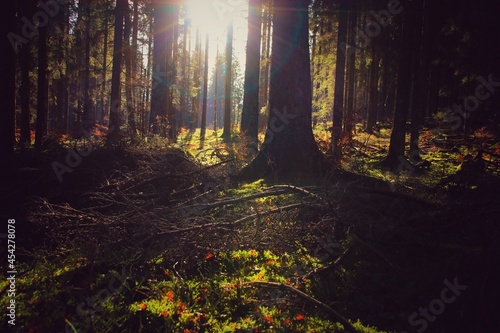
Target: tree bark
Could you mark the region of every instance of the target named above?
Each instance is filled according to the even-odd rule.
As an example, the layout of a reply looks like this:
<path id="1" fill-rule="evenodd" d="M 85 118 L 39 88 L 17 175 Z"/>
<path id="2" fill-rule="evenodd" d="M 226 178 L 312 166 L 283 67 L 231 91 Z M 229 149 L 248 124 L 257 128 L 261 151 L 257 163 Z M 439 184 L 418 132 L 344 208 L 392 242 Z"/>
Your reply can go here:
<path id="1" fill-rule="evenodd" d="M 334 95 L 333 116 L 332 143 L 332 150 L 335 161 L 340 161 L 342 154 L 341 148 L 342 124 L 344 109 L 344 86 L 345 80 L 344 80 L 346 61 L 346 57 L 343 48 L 346 44 L 347 34 L 347 24 L 348 22 L 347 7 L 343 0 L 339 4 L 338 12 L 339 16 L 337 49 L 336 54 L 335 87 Z"/>
<path id="2" fill-rule="evenodd" d="M 419 42 L 418 48 L 418 52 L 414 52 L 414 71 L 415 75 L 413 89 L 413 95 L 411 121 L 410 148 L 410 153 L 409 155 L 412 163 L 417 163 L 421 161 L 419 142 L 420 127 L 424 118 L 426 105 L 426 92 L 425 87 L 428 87 L 429 56 L 428 47 L 429 43 L 428 36 L 428 28 L 426 22 L 427 20 L 424 6 L 429 6 L 426 0 L 419 0 L 417 3 L 418 8 L 416 13 L 418 22 L 415 26 L 415 40 Z"/>
<path id="3" fill-rule="evenodd" d="M 355 125 L 354 107 L 355 91 L 355 75 L 356 67 L 355 69 L 356 58 L 355 37 L 356 33 L 355 30 L 357 22 L 357 7 L 354 3 L 349 10 L 349 40 L 347 52 L 348 56 L 347 81 L 347 96 L 346 107 L 345 126 L 344 126 L 346 134 L 351 137 L 353 129 Z"/>
<path id="4" fill-rule="evenodd" d="M 122 110 L 121 109 L 122 105 L 121 100 L 121 75 L 123 52 L 124 15 L 128 7 L 128 0 L 117 0 L 115 11 L 114 49 L 113 54 L 112 83 L 111 81 L 111 98 L 110 121 L 109 130 L 107 138 L 107 144 L 117 144 L 121 138 L 121 133 L 120 128 L 122 119 L 121 114 Z"/>
<path id="5" fill-rule="evenodd" d="M 106 113 L 107 105 L 107 97 L 106 99 L 107 91 L 107 76 L 108 64 L 107 62 L 108 54 L 109 26 L 108 17 L 107 14 L 104 18 L 104 30 L 103 51 L 102 74 L 101 98 L 101 113 L 98 119 L 103 122 L 107 117 Z"/>
<path id="6" fill-rule="evenodd" d="M 258 135 L 259 102 L 260 70 L 260 56 L 262 13 L 262 5 L 261 0 L 249 0 L 248 34 L 246 57 L 246 63 L 244 89 L 244 95 L 241 125 L 241 130 L 246 136 L 252 145 L 257 149 Z"/>
<path id="7" fill-rule="evenodd" d="M 196 33 L 196 39 L 195 54 L 192 61 L 193 62 L 192 66 L 194 67 L 193 80 L 194 85 L 195 93 L 192 98 L 192 102 L 191 123 L 190 129 L 193 133 L 198 126 L 199 111 L 201 90 L 201 40 L 199 28 L 197 28 Z"/>
<path id="8" fill-rule="evenodd" d="M 373 133 L 373 127 L 375 126 L 377 119 L 378 105 L 378 101 L 379 69 L 379 57 L 377 49 L 372 45 L 372 61 L 370 65 L 369 94 L 369 99 L 367 116 L 366 125 L 366 131 L 369 133 Z"/>
<path id="9" fill-rule="evenodd" d="M 309 47 L 308 0 L 276 0 L 273 18 L 274 25 L 273 34 L 273 44 L 270 87 L 270 114 L 265 142 L 254 160 L 242 170 L 239 176 L 248 179 L 254 179 L 260 177 L 273 177 L 277 179 L 293 178 L 298 179 L 311 178 L 317 176 L 324 166 L 324 158 L 314 140 L 311 121 L 312 105 L 312 96 Z"/>
<path id="10" fill-rule="evenodd" d="M 90 33 L 92 22 L 92 14 L 91 7 L 92 1 L 83 1 L 80 5 L 84 6 L 85 16 L 85 56 L 84 60 L 83 93 L 84 98 L 83 105 L 83 128 L 87 130 L 93 125 L 92 112 L 91 114 L 92 106 L 91 94 L 90 85 L 90 77 L 91 39 Z"/>
<path id="11" fill-rule="evenodd" d="M 413 44 L 412 37 L 413 22 L 412 3 L 408 3 L 405 7 L 403 14 L 402 28 L 398 64 L 396 107 L 393 124 L 393 128 L 390 141 L 389 153 L 384 162 L 384 164 L 393 169 L 398 168 L 401 158 L 404 158 L 405 146 L 406 122 L 410 105 L 410 100 L 412 72 L 412 48 Z"/>
<path id="12" fill-rule="evenodd" d="M 231 138 L 231 118 L 232 80 L 233 42 L 233 22 L 231 21 L 228 26 L 227 36 L 226 51 L 226 59 L 225 78 L 224 117 L 224 127 L 222 137 L 224 141 L 228 142 Z"/>
<path id="13" fill-rule="evenodd" d="M 30 105 L 31 85 L 30 80 L 30 70 L 32 58 L 31 55 L 31 43 L 29 42 L 22 46 L 21 53 L 21 88 L 20 86 L 21 103 L 20 141 L 19 143 L 24 146 L 29 146 L 31 143 L 31 127 L 30 120 L 31 116 Z"/>
<path id="14" fill-rule="evenodd" d="M 209 36 L 210 35 L 206 34 L 205 49 L 204 72 L 203 100 L 202 113 L 201 123 L 200 144 L 200 148 L 203 148 L 205 139 L 207 122 L 207 117 L 208 95 L 208 84 L 209 50 Z"/>
<path id="15" fill-rule="evenodd" d="M 35 140 L 35 149 L 41 150 L 43 140 L 47 137 L 48 103 L 48 63 L 47 30 L 47 26 L 39 27 L 38 65 L 38 82 L 37 105 L 37 114 Z"/>
<path id="16" fill-rule="evenodd" d="M 135 69 L 133 66 L 133 62 L 132 58 L 133 56 L 131 44 L 130 39 L 132 32 L 132 26 L 130 9 L 127 4 L 125 16 L 124 39 L 124 58 L 126 71 L 125 90 L 126 99 L 127 117 L 129 130 L 130 134 L 130 138 L 133 143 L 137 140 L 137 130 L 135 118 L 135 106 L 136 108 L 135 100 L 133 94 L 133 86 L 135 73 Z"/>
<path id="17" fill-rule="evenodd" d="M 5 44 L 7 34 L 11 31 L 16 31 L 16 10 L 14 5 L 5 5 L 3 9 L 3 16 L 0 25 L 4 43 L 5 48 L 2 57 L 2 64 L 0 67 L 0 102 L 2 106 L 0 113 L 0 156 L 5 157 L 10 157 L 14 151 L 15 139 L 15 92 L 16 80 L 15 76 L 16 60 L 16 54 L 14 48 L 6 42 Z"/>

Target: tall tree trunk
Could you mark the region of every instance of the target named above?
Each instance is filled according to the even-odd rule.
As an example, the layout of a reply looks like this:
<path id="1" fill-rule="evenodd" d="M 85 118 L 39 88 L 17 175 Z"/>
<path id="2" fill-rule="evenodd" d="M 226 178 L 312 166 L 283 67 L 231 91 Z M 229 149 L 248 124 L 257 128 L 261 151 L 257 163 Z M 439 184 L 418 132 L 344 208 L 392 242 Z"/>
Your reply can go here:
<path id="1" fill-rule="evenodd" d="M 143 116 L 142 132 L 143 136 L 148 135 L 150 131 L 151 122 L 150 119 L 150 112 L 152 108 L 152 104 L 151 99 L 152 95 L 151 93 L 152 89 L 148 85 L 145 92 L 144 102 L 144 109 L 142 110 Z M 146 82 L 151 82 L 153 61 L 153 46 L 154 24 L 154 18 L 151 16 L 149 23 L 148 53 L 147 57 L 148 57 L 146 72 Z"/>
<path id="2" fill-rule="evenodd" d="M 264 27 L 262 42 L 261 68 L 260 78 L 261 82 L 260 83 L 259 112 L 268 104 L 269 94 L 269 81 L 270 77 L 271 57 L 270 59 L 271 51 L 271 43 L 272 37 L 271 35 L 273 11 L 272 10 L 273 4 L 273 0 L 268 0 L 266 8 L 264 12 Z M 264 116 L 259 118 L 259 130 L 260 128 L 264 129 L 268 119 L 269 115 L 267 112 Z"/>
<path id="3" fill-rule="evenodd" d="M 209 50 L 209 36 L 210 35 L 206 34 L 205 49 L 204 73 L 203 99 L 202 114 L 201 123 L 200 144 L 200 148 L 203 148 L 205 139 L 207 122 L 207 117 L 208 95 L 208 84 Z"/>
<path id="4" fill-rule="evenodd" d="M 217 135 L 218 123 L 218 99 L 219 101 L 218 94 L 218 87 L 219 67 L 219 51 L 218 42 L 217 44 L 216 59 L 215 64 L 215 68 L 214 89 L 214 133 L 216 137 Z"/>
<path id="5" fill-rule="evenodd" d="M 258 135 L 259 102 L 260 60 L 261 31 L 262 19 L 262 0 L 249 0 L 248 36 L 246 54 L 246 63 L 244 89 L 244 95 L 241 125 L 241 130 L 246 136 L 255 149 L 257 149 Z"/>
<path id="6" fill-rule="evenodd" d="M 108 68 L 107 63 L 108 54 L 109 26 L 108 17 L 107 14 L 104 18 L 104 26 L 103 53 L 102 72 L 102 76 L 101 95 L 100 100 L 101 98 L 101 113 L 98 118 L 101 122 L 107 117 L 106 113 L 107 105 L 106 99 L 107 92 L 106 87 L 107 89 L 107 72 Z"/>
<path id="7" fill-rule="evenodd" d="M 408 3 L 405 7 L 403 14 L 402 28 L 398 64 L 397 89 L 396 106 L 388 156 L 386 157 L 385 164 L 394 169 L 401 165 L 401 159 L 404 158 L 406 126 L 406 122 L 410 105 L 411 80 L 412 76 L 411 60 L 412 58 L 412 48 L 413 44 L 412 37 L 413 22 L 412 3 Z"/>
<path id="8" fill-rule="evenodd" d="M 111 86 L 111 98 L 110 121 L 109 130 L 107 138 L 107 144 L 117 144 L 121 138 L 121 133 L 120 128 L 122 119 L 121 118 L 122 107 L 121 96 L 121 75 L 123 52 L 124 17 L 128 6 L 128 0 L 117 0 L 115 11 L 115 20 L 113 62 Z"/>
<path id="9" fill-rule="evenodd" d="M 180 11 L 180 7 L 179 3 L 175 3 L 173 10 L 173 15 L 172 20 L 173 24 L 172 31 L 173 38 L 172 45 L 173 49 L 172 53 L 171 66 L 171 89 L 170 105 L 171 109 L 170 120 L 170 138 L 174 141 L 172 142 L 177 142 L 177 138 L 179 131 L 178 110 L 174 106 L 174 92 L 173 87 L 177 87 L 181 82 L 177 82 L 177 64 L 179 56 L 179 47 L 178 43 L 179 35 L 179 23 L 178 25 Z M 180 89 L 175 89 L 178 91 Z"/>
<path id="10" fill-rule="evenodd" d="M 242 170 L 240 176 L 246 178 L 268 177 L 283 178 L 291 178 L 314 177 L 323 167 L 323 156 L 315 143 L 312 131 L 312 98 L 309 45 L 308 0 L 275 0 L 273 39 L 273 45 L 270 87 L 270 114 L 265 142 L 254 160 Z"/>
<path id="11" fill-rule="evenodd" d="M 30 111 L 30 98 L 31 92 L 30 73 L 30 69 L 32 60 L 31 53 L 31 43 L 29 42 L 22 46 L 21 53 L 21 89 L 20 87 L 21 102 L 20 144 L 26 146 L 31 145 L 31 136 L 30 132 L 31 128 L 30 120 L 31 116 Z"/>
<path id="12" fill-rule="evenodd" d="M 226 59 L 225 78 L 224 117 L 224 127 L 222 137 L 226 142 L 230 141 L 231 137 L 231 125 L 232 83 L 232 78 L 233 44 L 233 21 L 231 21 L 228 26 L 226 48 Z"/>
<path id="13" fill-rule="evenodd" d="M 201 40 L 199 28 L 197 28 L 196 33 L 196 39 L 195 54 L 193 57 L 193 63 L 194 71 L 193 76 L 194 88 L 196 92 L 192 99 L 191 124 L 190 129 L 193 133 L 198 126 L 199 111 L 201 90 Z"/>
<path id="14" fill-rule="evenodd" d="M 39 27 L 38 65 L 38 83 L 37 106 L 37 115 L 35 141 L 35 149 L 40 150 L 42 147 L 42 143 L 47 134 L 48 108 L 48 63 L 47 30 L 47 26 Z"/>
<path id="15" fill-rule="evenodd" d="M 88 130 L 93 124 L 92 114 L 91 112 L 92 108 L 92 104 L 90 86 L 90 62 L 91 54 L 90 56 L 91 48 L 90 46 L 91 42 L 91 38 L 90 33 L 92 21 L 92 14 L 91 7 L 92 1 L 85 1 L 80 3 L 84 6 L 85 14 L 85 56 L 84 61 L 83 94 L 84 98 L 83 105 L 83 129 Z"/>
<path id="16" fill-rule="evenodd" d="M 181 69 L 182 85 L 183 89 L 181 93 L 180 99 L 179 122 L 179 127 L 185 127 L 184 120 L 184 116 L 188 107 L 188 103 L 189 89 L 188 85 L 189 77 L 189 73 L 187 65 L 189 56 L 187 43 L 188 39 L 189 22 L 187 18 L 184 19 L 183 40 L 183 45 L 182 62 Z"/>
<path id="17" fill-rule="evenodd" d="M 424 0 L 419 0 L 416 5 L 418 6 L 416 13 L 418 22 L 415 26 L 415 41 L 419 41 L 418 52 L 414 52 L 414 74 L 413 97 L 411 123 L 410 146 L 410 159 L 413 164 L 421 161 L 419 146 L 419 137 L 420 127 L 424 118 L 426 105 L 426 92 L 425 87 L 428 86 L 429 58 L 428 45 L 429 45 L 428 30 L 426 10 L 424 7 L 428 7 L 428 2 Z"/>
<path id="18" fill-rule="evenodd" d="M 169 0 L 167 3 L 166 8 L 167 26 L 162 28 L 167 29 L 166 50 L 166 106 L 165 115 L 166 135 L 170 140 L 175 141 L 176 134 L 175 123 L 175 113 L 173 105 L 173 87 L 175 80 L 174 72 L 175 64 L 173 63 L 174 33 L 174 27 L 177 22 L 175 1 Z"/>
<path id="19" fill-rule="evenodd" d="M 355 89 L 355 73 L 356 69 L 355 67 L 356 59 L 355 36 L 356 34 L 355 29 L 357 25 L 357 6 L 354 4 L 352 4 L 349 13 L 349 40 L 347 52 L 348 57 L 347 78 L 347 96 L 346 107 L 345 126 L 344 126 L 346 134 L 351 137 L 353 129 L 355 125 L 354 109 Z"/>
<path id="20" fill-rule="evenodd" d="M 332 147 L 332 150 L 335 161 L 340 161 L 342 154 L 341 148 L 342 124 L 344 108 L 344 80 L 346 61 L 346 57 L 343 48 L 346 44 L 347 34 L 347 20 L 348 18 L 347 7 L 343 1 L 340 1 L 338 11 L 339 14 L 338 35 L 336 56 L 335 85 L 333 111 Z"/>
<path id="21" fill-rule="evenodd" d="M 162 127 L 165 121 L 167 102 L 166 96 L 168 87 L 167 81 L 167 61 L 168 25 L 167 5 L 161 0 L 153 0 L 154 32 L 153 61 L 152 72 L 152 89 L 151 104 L 150 123 L 153 124 L 152 128 L 153 134 L 159 134 L 163 132 Z"/>
<path id="22" fill-rule="evenodd" d="M 135 82 L 134 78 L 135 76 L 135 69 L 132 63 L 133 62 L 132 57 L 134 56 L 132 52 L 132 48 L 130 43 L 130 39 L 132 31 L 132 26 L 130 9 L 127 4 L 125 16 L 124 39 L 124 58 L 126 71 L 125 90 L 127 110 L 128 125 L 131 139 L 132 143 L 136 142 L 137 136 L 137 130 L 135 118 L 135 102 L 133 94 L 133 85 Z"/>
<path id="23" fill-rule="evenodd" d="M 366 125 L 366 131 L 369 133 L 373 133 L 373 128 L 375 125 L 377 120 L 378 104 L 378 98 L 379 90 L 378 92 L 379 78 L 379 62 L 380 62 L 378 54 L 376 47 L 372 43 L 372 60 L 370 66 L 370 72 L 369 95 L 369 99 L 367 116 Z"/>
<path id="24" fill-rule="evenodd" d="M 14 5 L 5 5 L 3 9 L 3 16 L 0 25 L 0 29 L 5 46 L 2 57 L 2 64 L 0 67 L 0 102 L 2 106 L 0 110 L 0 156 L 4 158 L 13 154 L 15 142 L 15 92 L 16 80 L 15 76 L 16 60 L 16 54 L 14 48 L 5 43 L 7 34 L 11 31 L 16 31 L 16 10 Z"/>

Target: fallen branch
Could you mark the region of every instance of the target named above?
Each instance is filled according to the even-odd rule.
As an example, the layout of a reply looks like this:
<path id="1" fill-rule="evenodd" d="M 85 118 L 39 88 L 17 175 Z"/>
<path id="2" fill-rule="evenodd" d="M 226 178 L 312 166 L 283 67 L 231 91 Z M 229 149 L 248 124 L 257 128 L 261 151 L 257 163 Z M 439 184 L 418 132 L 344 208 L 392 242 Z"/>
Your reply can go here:
<path id="1" fill-rule="evenodd" d="M 252 281 L 248 282 L 242 283 L 242 285 L 253 285 L 257 286 L 278 288 L 281 290 L 285 290 L 300 297 L 305 300 L 312 304 L 321 308 L 330 315 L 332 319 L 342 324 L 347 332 L 351 332 L 356 333 L 357 331 L 347 319 L 346 319 L 335 310 L 329 306 L 322 302 L 295 288 L 291 286 L 284 284 L 275 282 L 259 281 Z"/>
<path id="2" fill-rule="evenodd" d="M 260 217 L 264 217 L 276 213 L 284 212 L 305 206 L 307 205 L 303 203 L 297 203 L 277 208 L 264 212 L 253 214 L 239 219 L 233 222 L 218 222 L 205 224 L 187 227 L 188 228 L 177 229 L 163 232 L 152 235 L 139 243 L 149 242 L 153 237 L 167 236 L 204 229 L 208 228 L 217 227 L 217 228 L 224 227 L 234 227 L 238 225 L 254 219 Z M 310 204 L 306 206 L 311 206 Z"/>
<path id="3" fill-rule="evenodd" d="M 288 192 L 284 190 L 277 190 L 275 191 L 266 191 L 259 193 L 253 194 L 239 198 L 234 198 L 216 202 L 213 203 L 199 204 L 183 207 L 178 207 L 185 209 L 195 209 L 199 211 L 202 210 L 209 209 L 232 204 L 243 202 L 254 199 L 259 198 L 271 196 L 280 195 Z"/>

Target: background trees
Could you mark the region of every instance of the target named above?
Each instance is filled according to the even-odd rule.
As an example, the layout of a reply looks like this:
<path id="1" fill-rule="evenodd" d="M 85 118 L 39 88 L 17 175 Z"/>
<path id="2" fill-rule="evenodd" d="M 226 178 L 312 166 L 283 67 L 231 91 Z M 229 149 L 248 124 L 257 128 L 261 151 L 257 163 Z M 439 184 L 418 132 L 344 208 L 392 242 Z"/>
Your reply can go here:
<path id="1" fill-rule="evenodd" d="M 273 117 L 269 87 L 271 81 L 288 67 L 273 65 L 281 46 L 273 42 L 275 14 L 282 9 L 273 1 L 249 0 L 248 37 L 233 33 L 228 24 L 226 48 L 221 57 L 214 55 L 219 48 L 218 38 L 212 38 L 210 50 L 201 41 L 208 31 L 196 31 L 185 0 L 93 0 L 89 1 L 73 1 L 56 6 L 25 1 L 4 14 L 12 20 L 4 22 L 11 50 L 18 50 L 5 59 L 16 65 L 3 67 L 6 78 L 13 78 L 9 70 L 15 69 L 15 105 L 9 104 L 4 113 L 2 146 L 9 152 L 16 146 L 43 148 L 43 142 L 94 135 L 97 129 L 115 128 L 109 135 L 112 142 L 140 143 L 139 137 L 159 135 L 174 143 L 182 128 L 223 127 L 225 139 L 230 138 L 236 122 L 258 149 L 258 133 L 265 131 Z M 494 93 L 498 70 L 497 52 L 484 46 L 500 39 L 497 32 L 487 27 L 494 19 L 485 0 L 479 1 L 471 17 L 463 5 L 450 6 L 451 0 L 433 2 L 422 0 L 409 2 L 377 0 L 352 2 L 315 0 L 307 1 L 309 20 L 307 41 L 311 52 L 311 78 L 303 78 L 312 85 L 312 126 L 330 130 L 332 154 L 339 160 L 354 131 L 364 130 L 371 134 L 381 127 L 393 128 L 391 144 L 387 158 L 388 165 L 397 168 L 401 158 L 411 153 L 418 157 L 420 131 L 439 121 L 451 135 L 467 139 L 475 130 L 485 127 L 497 132 L 499 96 Z M 478 103 L 473 98 L 478 84 L 490 94 Z M 236 50 L 239 40 L 246 38 L 246 50 Z M 244 73 L 240 72 L 239 59 L 244 59 Z M 231 7 L 225 7 L 224 15 L 232 14 Z M 3 93 L 12 94 L 6 85 Z"/>

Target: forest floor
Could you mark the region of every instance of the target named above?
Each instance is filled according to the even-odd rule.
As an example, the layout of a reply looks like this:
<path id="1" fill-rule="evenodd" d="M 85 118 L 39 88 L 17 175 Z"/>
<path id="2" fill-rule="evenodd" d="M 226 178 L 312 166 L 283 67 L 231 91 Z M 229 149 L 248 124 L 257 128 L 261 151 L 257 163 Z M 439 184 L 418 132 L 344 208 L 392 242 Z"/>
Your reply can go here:
<path id="1" fill-rule="evenodd" d="M 236 173 L 248 160 L 244 143 L 225 145 L 209 130 L 204 148 L 199 150 L 199 133 L 183 132 L 178 142 L 166 148 L 166 143 L 158 138 L 134 148 L 103 148 L 96 142 L 87 143 L 85 155 L 78 159 L 67 146 L 55 145 L 40 155 L 31 151 L 20 152 L 1 172 L 2 219 L 16 218 L 16 328 L 8 324 L 9 317 L 2 317 L 1 331 L 40 332 L 337 332 L 353 330 L 369 332 L 498 332 L 495 315 L 500 307 L 500 267 L 499 224 L 500 180 L 494 158 L 488 171 L 472 178 L 454 177 L 457 167 L 480 147 L 496 153 L 499 146 L 478 142 L 436 146 L 423 134 L 422 157 L 431 163 L 424 168 L 410 168 L 398 174 L 379 167 L 388 147 L 389 133 L 383 129 L 373 135 L 360 132 L 346 145 L 343 165 L 315 183 L 285 184 L 267 180 L 235 184 L 228 175 Z M 0 288 L 1 303 L 7 307 L 10 288 L 5 275 L 9 263 L 2 260 Z M 328 146 L 328 132 L 317 129 L 316 138 L 323 150 Z M 56 176 L 54 161 L 72 170 Z M 6 237 L 0 238 L 2 258 L 8 258 Z M 81 148 L 82 143 L 73 143 L 73 148 Z"/>

